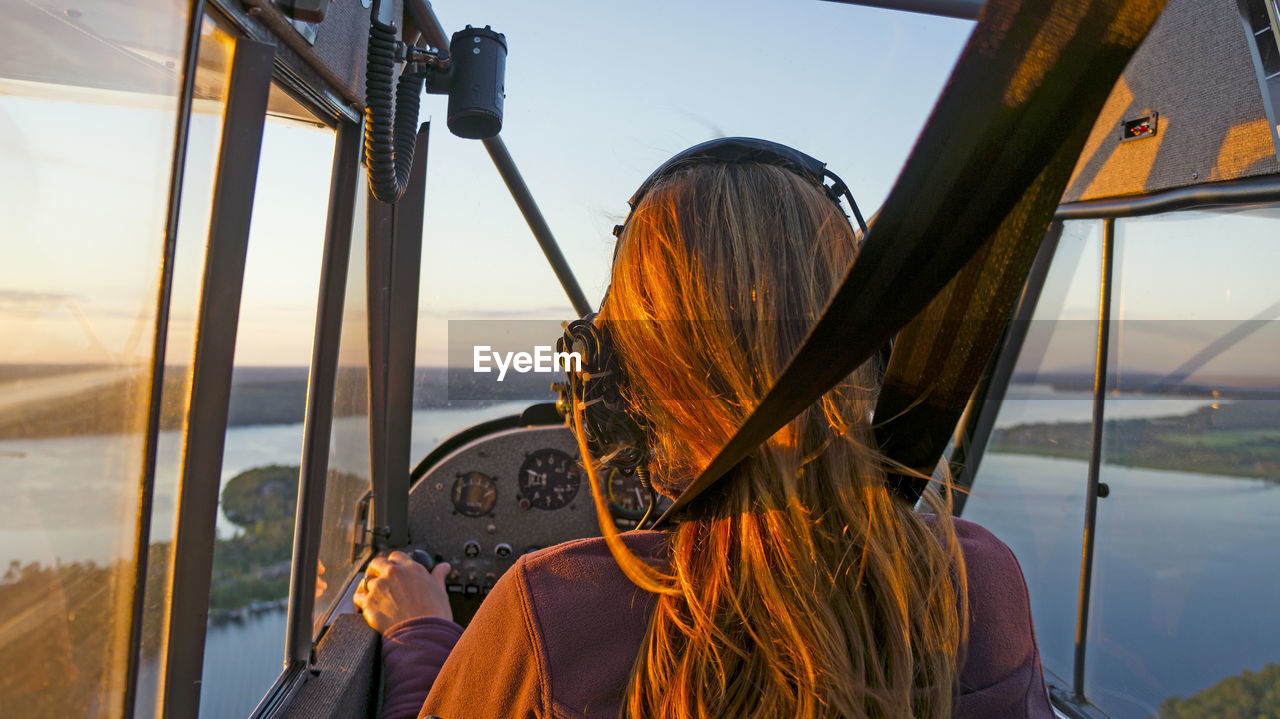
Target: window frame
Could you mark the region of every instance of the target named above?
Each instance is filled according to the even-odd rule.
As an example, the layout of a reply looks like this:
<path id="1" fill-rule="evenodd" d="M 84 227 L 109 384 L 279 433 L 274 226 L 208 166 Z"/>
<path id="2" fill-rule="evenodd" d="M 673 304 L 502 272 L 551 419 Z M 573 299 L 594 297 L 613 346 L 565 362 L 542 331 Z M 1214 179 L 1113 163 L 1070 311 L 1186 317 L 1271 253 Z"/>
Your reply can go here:
<path id="1" fill-rule="evenodd" d="M 184 438 L 185 445 L 168 594 L 167 638 L 164 647 L 160 705 L 163 716 L 198 716 L 213 551 L 219 482 L 233 355 L 234 340 L 238 326 L 249 225 L 270 87 L 276 83 L 328 127 L 337 129 L 321 273 L 321 284 L 308 387 L 293 553 L 283 670 L 253 714 L 260 714 L 302 683 L 312 654 L 310 611 L 313 604 L 320 518 L 314 506 L 322 507 L 332 409 L 331 405 L 338 336 L 328 325 L 340 326 L 360 156 L 360 123 L 352 109 L 325 101 L 334 96 L 323 86 L 316 88 L 289 67 L 273 37 L 264 42 L 236 13 L 226 13 L 217 1 L 194 3 L 185 67 L 194 67 L 203 19 L 212 18 L 236 37 L 211 218 L 241 217 L 241 222 L 223 224 L 228 241 L 215 242 L 216 228 L 212 227 L 203 276 L 202 306 Z M 180 190 L 194 87 L 194 72 L 184 76 L 171 180 L 170 205 L 159 300 L 161 310 L 152 365 L 163 366 Z M 132 716 L 136 701 L 142 603 L 142 591 L 137 592 L 129 656 L 129 677 L 124 700 L 125 716 Z M 150 504 L 154 483 L 159 394 L 153 391 L 147 437 L 145 474 L 140 501 Z M 149 522 L 137 547 L 139 577 L 145 576 Z M 299 609 L 304 609 L 301 632 L 294 621 Z M 308 583 L 311 594 L 294 597 Z M 210 299 L 210 288 L 221 290 L 217 300 Z"/>
<path id="2" fill-rule="evenodd" d="M 187 417 L 185 423 L 168 602 L 169 606 L 160 695 L 164 716 L 195 716 L 199 705 L 221 468 L 224 449 L 232 370 L 252 206 L 276 46 L 238 36 L 233 57 L 217 167 L 196 334 Z"/>
<path id="3" fill-rule="evenodd" d="M 284 658 L 286 666 L 307 663 L 311 657 L 313 637 L 311 619 L 313 612 L 334 409 L 333 405 L 350 255 L 358 173 L 360 169 L 360 126 L 343 122 L 338 127 L 330 185 L 330 192 L 311 367 L 309 375 L 292 562 Z"/>

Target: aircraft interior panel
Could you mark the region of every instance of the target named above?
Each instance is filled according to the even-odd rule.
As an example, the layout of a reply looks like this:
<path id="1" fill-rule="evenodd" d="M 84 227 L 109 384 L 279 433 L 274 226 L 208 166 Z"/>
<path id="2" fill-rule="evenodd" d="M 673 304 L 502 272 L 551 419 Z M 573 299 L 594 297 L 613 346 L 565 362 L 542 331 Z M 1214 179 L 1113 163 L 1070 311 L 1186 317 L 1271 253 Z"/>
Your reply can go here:
<path id="1" fill-rule="evenodd" d="M 446 584 L 457 621 L 468 620 L 497 580 L 523 554 L 572 539 L 600 534 L 590 489 L 573 435 L 566 426 L 508 428 L 463 445 L 434 466 L 411 488 L 409 500 L 410 547 L 428 552 L 437 561 L 446 561 L 454 568 Z"/>

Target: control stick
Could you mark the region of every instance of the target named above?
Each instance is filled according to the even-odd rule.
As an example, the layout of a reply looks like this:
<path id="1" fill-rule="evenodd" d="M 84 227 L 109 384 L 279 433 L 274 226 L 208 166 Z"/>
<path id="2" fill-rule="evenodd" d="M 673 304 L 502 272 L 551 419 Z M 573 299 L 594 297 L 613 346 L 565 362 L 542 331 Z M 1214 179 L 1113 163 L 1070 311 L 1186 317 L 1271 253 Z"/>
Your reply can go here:
<path id="1" fill-rule="evenodd" d="M 426 568 L 430 573 L 434 569 L 436 562 L 430 553 L 422 549 L 415 549 L 410 554 L 411 558 Z"/>

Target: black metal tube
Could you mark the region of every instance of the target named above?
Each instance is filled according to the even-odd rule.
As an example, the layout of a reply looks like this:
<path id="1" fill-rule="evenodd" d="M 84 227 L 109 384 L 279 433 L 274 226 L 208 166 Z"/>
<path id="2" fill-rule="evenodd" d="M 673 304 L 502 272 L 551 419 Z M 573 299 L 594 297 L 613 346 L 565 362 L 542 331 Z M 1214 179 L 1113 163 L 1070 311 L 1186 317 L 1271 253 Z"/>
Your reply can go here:
<path id="1" fill-rule="evenodd" d="M 1077 617 L 1072 691 L 1077 700 L 1084 701 L 1084 677 L 1095 536 L 1095 530 L 1104 419 L 1105 396 L 1108 372 L 1112 281 L 1114 259 L 1115 219 L 1106 219 L 1104 225 L 1099 296 L 1099 313 L 1093 399 L 1090 458 L 1088 467 L 1080 584 Z"/>
<path id="2" fill-rule="evenodd" d="M 1057 715 L 1066 719 L 1110 719 L 1110 717 L 1086 701 L 1080 700 L 1068 691 L 1060 687 L 1050 684 L 1049 689 L 1051 703 Z"/>
<path id="3" fill-rule="evenodd" d="M 418 30 L 426 40 L 430 48 L 447 51 L 449 49 L 450 41 L 428 0 L 405 0 L 405 5 Z"/>
<path id="4" fill-rule="evenodd" d="M 370 482 L 372 497 L 369 524 L 375 549 L 382 547 L 390 529 L 387 523 L 389 507 L 384 498 L 388 497 L 388 458 L 386 453 L 388 380 L 389 327 L 394 221 L 393 206 L 377 200 L 370 189 L 367 205 L 366 284 L 367 297 L 368 361 L 370 464 Z"/>
<path id="5" fill-rule="evenodd" d="M 1105 219 L 1142 216 L 1166 212 L 1211 207 L 1280 201 L 1280 175 L 1268 176 L 1182 187 L 1141 196 L 1083 201 L 1061 205 L 1055 214 L 1055 220 Z"/>
<path id="6" fill-rule="evenodd" d="M 887 9 L 920 13 L 969 20 L 977 19 L 986 0 L 827 0 L 829 1 Z"/>
<path id="7" fill-rule="evenodd" d="M 429 125 L 424 122 L 417 134 L 414 161 L 403 196 L 394 208 L 389 304 L 387 320 L 389 345 L 386 356 L 386 413 L 384 453 L 386 458 L 383 494 L 375 498 L 373 514 L 379 525 L 387 527 L 387 544 L 394 547 L 408 544 L 408 501 L 411 461 L 410 455 L 420 274 L 422 263 L 423 228 Z"/>
<path id="8" fill-rule="evenodd" d="M 168 719 L 198 716 L 220 482 L 234 356 L 249 231 L 267 103 L 273 68 L 274 45 L 239 37 L 233 56 L 217 168 L 199 311 L 178 498 L 165 659 L 162 682 L 162 716 Z"/>
<path id="9" fill-rule="evenodd" d="M 505 145 L 500 136 L 483 140 L 485 147 L 513 197 L 567 295 L 575 311 L 582 317 L 592 312 L 591 306 L 573 274 L 552 233 Z"/>
<path id="10" fill-rule="evenodd" d="M 359 167 L 361 133 L 359 125 L 344 123 L 338 129 L 331 175 L 329 206 L 324 245 L 315 334 L 308 388 L 298 493 L 284 656 L 285 665 L 309 662 L 313 636 L 312 623 L 332 427 L 333 406 L 352 233 L 353 217 Z"/>
<path id="11" fill-rule="evenodd" d="M 591 306 L 572 272 L 538 206 L 501 137 L 483 139 L 484 145 L 567 295 L 576 313 L 583 317 L 591 312 Z M 410 13 L 418 29 L 434 47 L 439 42 L 447 47 L 447 35 L 427 0 L 408 0 Z"/>
<path id="12" fill-rule="evenodd" d="M 204 10 L 204 0 L 192 0 L 190 4 L 181 82 L 175 126 L 164 243 L 162 248 L 160 281 L 157 294 L 150 381 L 148 391 L 148 414 L 145 432 L 134 550 L 134 575 L 130 627 L 126 658 L 126 668 L 121 717 L 134 716 L 144 613 L 158 438 L 162 401 L 168 325 L 186 149 Z"/>

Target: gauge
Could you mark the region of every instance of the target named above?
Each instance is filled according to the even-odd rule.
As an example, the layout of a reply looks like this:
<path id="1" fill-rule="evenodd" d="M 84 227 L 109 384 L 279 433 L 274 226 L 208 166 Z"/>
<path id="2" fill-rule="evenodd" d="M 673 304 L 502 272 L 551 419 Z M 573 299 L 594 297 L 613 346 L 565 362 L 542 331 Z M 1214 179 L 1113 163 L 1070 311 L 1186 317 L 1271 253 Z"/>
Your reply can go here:
<path id="1" fill-rule="evenodd" d="M 615 516 L 633 520 L 641 518 L 648 508 L 650 500 L 650 492 L 644 488 L 635 472 L 616 469 L 611 470 L 607 486 L 610 509 Z"/>
<path id="2" fill-rule="evenodd" d="M 480 517 L 491 512 L 496 504 L 497 498 L 497 486 L 494 479 L 478 471 L 472 471 L 459 474 L 452 487 L 451 494 L 452 502 L 458 513 L 471 517 Z"/>
<path id="3" fill-rule="evenodd" d="M 579 489 L 581 471 L 575 460 L 566 453 L 550 448 L 536 451 L 528 455 L 519 470 L 518 483 L 521 496 L 528 501 L 531 506 L 545 510 L 555 510 L 563 507 L 573 500 Z"/>

